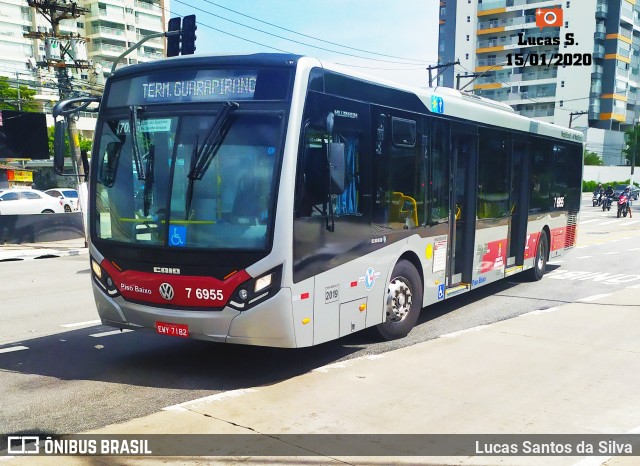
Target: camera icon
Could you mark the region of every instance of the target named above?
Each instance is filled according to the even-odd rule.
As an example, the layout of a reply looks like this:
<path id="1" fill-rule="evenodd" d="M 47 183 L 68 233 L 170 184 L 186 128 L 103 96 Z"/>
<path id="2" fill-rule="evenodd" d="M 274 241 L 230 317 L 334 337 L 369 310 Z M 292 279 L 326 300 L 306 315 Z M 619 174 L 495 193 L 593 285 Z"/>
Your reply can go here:
<path id="1" fill-rule="evenodd" d="M 562 27 L 563 23 L 563 10 L 560 8 L 554 8 L 544 9 L 540 8 L 536 10 L 536 25 L 541 29 L 548 27 Z"/>
<path id="2" fill-rule="evenodd" d="M 7 453 L 10 455 L 14 454 L 18 455 L 31 454 L 38 454 L 40 449 L 39 444 L 40 440 L 38 436 L 8 436 L 8 446 Z"/>

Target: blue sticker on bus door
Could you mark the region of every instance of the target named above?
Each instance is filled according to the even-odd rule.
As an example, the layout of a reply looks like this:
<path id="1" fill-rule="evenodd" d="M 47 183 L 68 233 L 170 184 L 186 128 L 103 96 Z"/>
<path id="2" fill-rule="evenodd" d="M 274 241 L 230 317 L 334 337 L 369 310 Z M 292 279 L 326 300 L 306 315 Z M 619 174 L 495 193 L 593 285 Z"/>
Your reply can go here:
<path id="1" fill-rule="evenodd" d="M 445 286 L 444 284 L 440 284 L 438 287 L 438 295 L 437 299 L 440 300 L 444 299 L 445 295 Z"/>
<path id="2" fill-rule="evenodd" d="M 431 99 L 431 110 L 433 113 L 437 113 L 441 114 L 444 113 L 444 103 L 443 98 L 436 96 L 432 96 Z"/>
<path id="3" fill-rule="evenodd" d="M 169 246 L 180 247 L 186 247 L 186 236 L 187 232 L 186 230 L 186 226 L 175 225 L 171 225 L 169 230 Z"/>

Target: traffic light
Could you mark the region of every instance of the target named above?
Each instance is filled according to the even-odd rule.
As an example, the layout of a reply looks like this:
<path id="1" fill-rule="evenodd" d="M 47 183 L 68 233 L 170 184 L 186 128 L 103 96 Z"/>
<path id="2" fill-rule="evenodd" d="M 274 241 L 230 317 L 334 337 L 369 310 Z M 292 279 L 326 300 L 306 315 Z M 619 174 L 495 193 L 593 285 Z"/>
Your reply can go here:
<path id="1" fill-rule="evenodd" d="M 180 38 L 181 34 L 180 33 L 173 35 L 167 36 L 167 57 L 171 57 L 180 55 Z M 181 27 L 181 17 L 176 17 L 170 19 L 168 23 L 168 32 L 175 31 L 180 31 Z"/>
<path id="2" fill-rule="evenodd" d="M 195 32 L 197 28 L 195 15 L 188 15 L 183 17 L 182 26 L 182 44 L 181 51 L 182 55 L 194 54 L 196 48 L 195 44 L 196 38 Z"/>

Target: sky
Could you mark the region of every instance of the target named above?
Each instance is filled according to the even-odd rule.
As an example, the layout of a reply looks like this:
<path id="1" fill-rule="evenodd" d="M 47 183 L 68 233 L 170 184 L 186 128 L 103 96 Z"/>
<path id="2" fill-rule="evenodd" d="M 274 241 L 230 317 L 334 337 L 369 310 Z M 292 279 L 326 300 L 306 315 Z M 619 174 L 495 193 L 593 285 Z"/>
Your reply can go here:
<path id="1" fill-rule="evenodd" d="M 314 56 L 331 62 L 349 65 L 359 72 L 414 86 L 424 87 L 428 85 L 427 66 L 437 63 L 439 0 L 170 0 L 170 17 L 196 14 L 197 27 L 196 54 L 231 54 L 284 52 Z"/>

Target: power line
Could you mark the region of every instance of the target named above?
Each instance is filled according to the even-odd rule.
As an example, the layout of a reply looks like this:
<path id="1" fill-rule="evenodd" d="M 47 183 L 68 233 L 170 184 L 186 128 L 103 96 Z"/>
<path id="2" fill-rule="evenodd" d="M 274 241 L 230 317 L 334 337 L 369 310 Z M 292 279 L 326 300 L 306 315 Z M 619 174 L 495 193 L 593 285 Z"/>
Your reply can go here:
<path id="1" fill-rule="evenodd" d="M 299 41 L 243 24 L 215 14 L 208 11 L 194 6 L 180 0 L 175 0 L 176 2 L 190 7 L 191 8 L 204 13 L 230 22 L 252 30 L 258 32 L 274 37 L 290 42 L 305 46 L 346 56 L 368 60 L 389 63 L 410 65 L 413 63 L 408 63 L 367 57 L 339 51 Z M 215 28 L 204 23 L 198 22 L 204 26 L 222 33 L 266 47 L 287 53 L 291 53 L 283 50 L 261 44 Z"/>
<path id="2" fill-rule="evenodd" d="M 426 63 L 420 60 L 379 53 L 353 47 L 333 42 L 313 36 L 302 33 L 265 21 L 240 12 L 208 0 L 203 0 L 205 2 L 236 14 L 273 27 L 298 35 L 322 42 L 352 50 L 353 50 L 379 56 L 423 63 Z M 430 63 L 435 63 L 432 60 Z M 218 16 L 223 19 L 222 17 Z"/>

